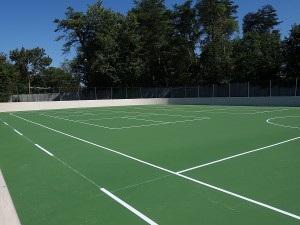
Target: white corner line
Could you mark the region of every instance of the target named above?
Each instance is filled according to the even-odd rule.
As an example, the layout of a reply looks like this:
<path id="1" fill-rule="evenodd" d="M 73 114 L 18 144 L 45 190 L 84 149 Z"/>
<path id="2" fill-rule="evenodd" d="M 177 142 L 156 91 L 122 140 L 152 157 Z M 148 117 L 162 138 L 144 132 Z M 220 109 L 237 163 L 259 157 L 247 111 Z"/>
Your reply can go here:
<path id="1" fill-rule="evenodd" d="M 34 145 L 37 147 L 52 157 L 55 156 L 50 152 L 48 151 L 39 145 L 37 144 Z"/>
<path id="2" fill-rule="evenodd" d="M 183 170 L 177 172 L 177 174 L 179 174 L 194 170 L 200 168 L 214 164 L 231 159 L 245 155 L 259 151 L 266 149 L 283 144 L 296 140 L 300 139 L 300 136 L 295 138 L 290 139 L 277 143 L 263 147 L 249 151 L 235 155 L 231 156 L 218 160 L 207 163 L 197 166 Z"/>
<path id="3" fill-rule="evenodd" d="M 7 126 L 9 125 L 5 122 L 2 122 Z"/>
<path id="4" fill-rule="evenodd" d="M 21 136 L 22 136 L 24 135 L 15 129 L 13 130 Z"/>
<path id="5" fill-rule="evenodd" d="M 153 221 L 146 216 L 122 200 L 110 192 L 103 188 L 100 188 L 100 190 L 113 199 L 126 208 L 139 217 L 148 223 L 148 224 L 153 225 L 159 225 Z"/>

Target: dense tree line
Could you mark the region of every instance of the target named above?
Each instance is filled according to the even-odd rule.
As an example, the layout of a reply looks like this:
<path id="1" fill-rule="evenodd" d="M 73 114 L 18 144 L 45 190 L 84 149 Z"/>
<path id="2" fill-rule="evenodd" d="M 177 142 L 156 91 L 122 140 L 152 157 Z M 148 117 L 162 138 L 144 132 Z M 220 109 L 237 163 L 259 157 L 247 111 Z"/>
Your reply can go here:
<path id="1" fill-rule="evenodd" d="M 125 15 L 113 11 L 102 6 L 102 1 L 98 0 L 95 4 L 87 6 L 86 12 L 77 12 L 71 7 L 67 8 L 64 19 L 55 19 L 56 31 L 59 35 L 56 41 L 63 41 L 63 52 L 67 53 L 76 48 L 76 56 L 62 68 L 49 67 L 52 61 L 41 48 L 29 49 L 16 49 L 10 52 L 9 57 L 1 54 L 0 61 L 0 92 L 3 98 L 9 94 L 16 86 L 30 90 L 30 86 L 42 86 L 46 87 L 82 85 L 86 87 L 125 86 L 131 87 L 138 86 L 165 86 L 196 85 L 203 82 L 216 83 L 226 83 L 234 81 L 244 81 L 295 78 L 300 77 L 300 25 L 294 24 L 287 37 L 282 39 L 277 26 L 281 23 L 273 6 L 267 4 L 254 12 L 250 12 L 244 16 L 241 32 L 238 25 L 237 16 L 238 5 L 231 0 L 188 0 L 182 4 L 176 4 L 170 9 L 166 7 L 164 0 L 134 0 L 134 7 Z"/>

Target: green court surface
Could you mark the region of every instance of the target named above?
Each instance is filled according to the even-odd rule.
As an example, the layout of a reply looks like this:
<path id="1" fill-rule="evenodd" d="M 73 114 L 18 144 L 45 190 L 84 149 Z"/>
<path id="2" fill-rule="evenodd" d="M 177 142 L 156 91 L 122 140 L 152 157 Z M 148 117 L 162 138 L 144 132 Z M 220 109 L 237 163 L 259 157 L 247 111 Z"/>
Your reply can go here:
<path id="1" fill-rule="evenodd" d="M 0 113 L 0 166 L 22 224 L 27 225 L 129 225 L 144 224 L 177 225 L 295 225 L 300 223 L 300 109 L 284 107 L 248 107 L 173 105 L 150 105 L 144 106 L 111 107 L 4 113 Z"/>

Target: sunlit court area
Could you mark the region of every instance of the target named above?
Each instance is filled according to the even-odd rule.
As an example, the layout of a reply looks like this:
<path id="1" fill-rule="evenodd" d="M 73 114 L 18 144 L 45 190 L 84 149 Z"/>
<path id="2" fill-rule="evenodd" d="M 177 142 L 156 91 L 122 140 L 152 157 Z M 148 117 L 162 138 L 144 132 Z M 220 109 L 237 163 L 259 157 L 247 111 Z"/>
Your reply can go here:
<path id="1" fill-rule="evenodd" d="M 39 1 L 35 0 L 1 1 L 0 29 L 0 225 L 300 225 L 300 0 L 86 0 L 75 1 L 65 0 Z"/>
<path id="2" fill-rule="evenodd" d="M 299 224 L 299 144 L 300 117 L 298 108 L 282 107 L 218 106 L 196 105 L 141 105 L 137 106 L 124 106 L 12 112 L 0 113 L 1 144 L 0 159 L 1 169 L 22 224 L 215 224 L 279 224 Z"/>

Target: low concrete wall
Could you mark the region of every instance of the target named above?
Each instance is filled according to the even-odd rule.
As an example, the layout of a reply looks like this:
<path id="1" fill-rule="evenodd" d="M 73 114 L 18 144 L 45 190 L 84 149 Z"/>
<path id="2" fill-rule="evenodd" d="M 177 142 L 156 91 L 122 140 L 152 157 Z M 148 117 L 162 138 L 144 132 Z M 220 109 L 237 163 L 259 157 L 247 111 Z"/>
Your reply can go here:
<path id="1" fill-rule="evenodd" d="M 121 99 L 123 100 L 117 99 L 119 100 L 105 100 L 71 101 L 66 101 L 44 102 L 22 102 L 12 103 L 14 102 L 8 103 L 0 103 L 0 112 L 6 112 L 23 111 L 42 110 L 53 109 L 76 108 L 102 107 L 111 106 L 115 106 L 138 105 L 147 105 L 164 104 L 168 104 L 168 99 Z"/>
<path id="2" fill-rule="evenodd" d="M 176 104 L 197 105 L 222 105 L 243 106 L 275 106 L 296 107 L 300 107 L 300 97 L 295 97 L 242 97 L 234 97 L 230 98 L 226 97 L 210 98 L 198 98 L 176 99 L 169 99 L 168 104 Z"/>
<path id="3" fill-rule="evenodd" d="M 296 107 L 300 107 L 300 97 L 249 97 L 251 98 L 243 97 L 235 97 L 231 98 L 225 97 L 224 98 L 220 97 L 221 98 L 174 98 L 166 99 L 168 98 L 142 99 L 100 100 L 78 101 L 67 101 L 45 102 L 31 102 L 9 103 L 0 103 L 0 112 L 28 111 L 33 110 L 61 109 L 68 108 L 83 108 L 96 107 L 115 106 L 138 105 L 146 105 L 165 104 L 208 105 L 221 105 L 244 106 L 277 106 Z"/>

